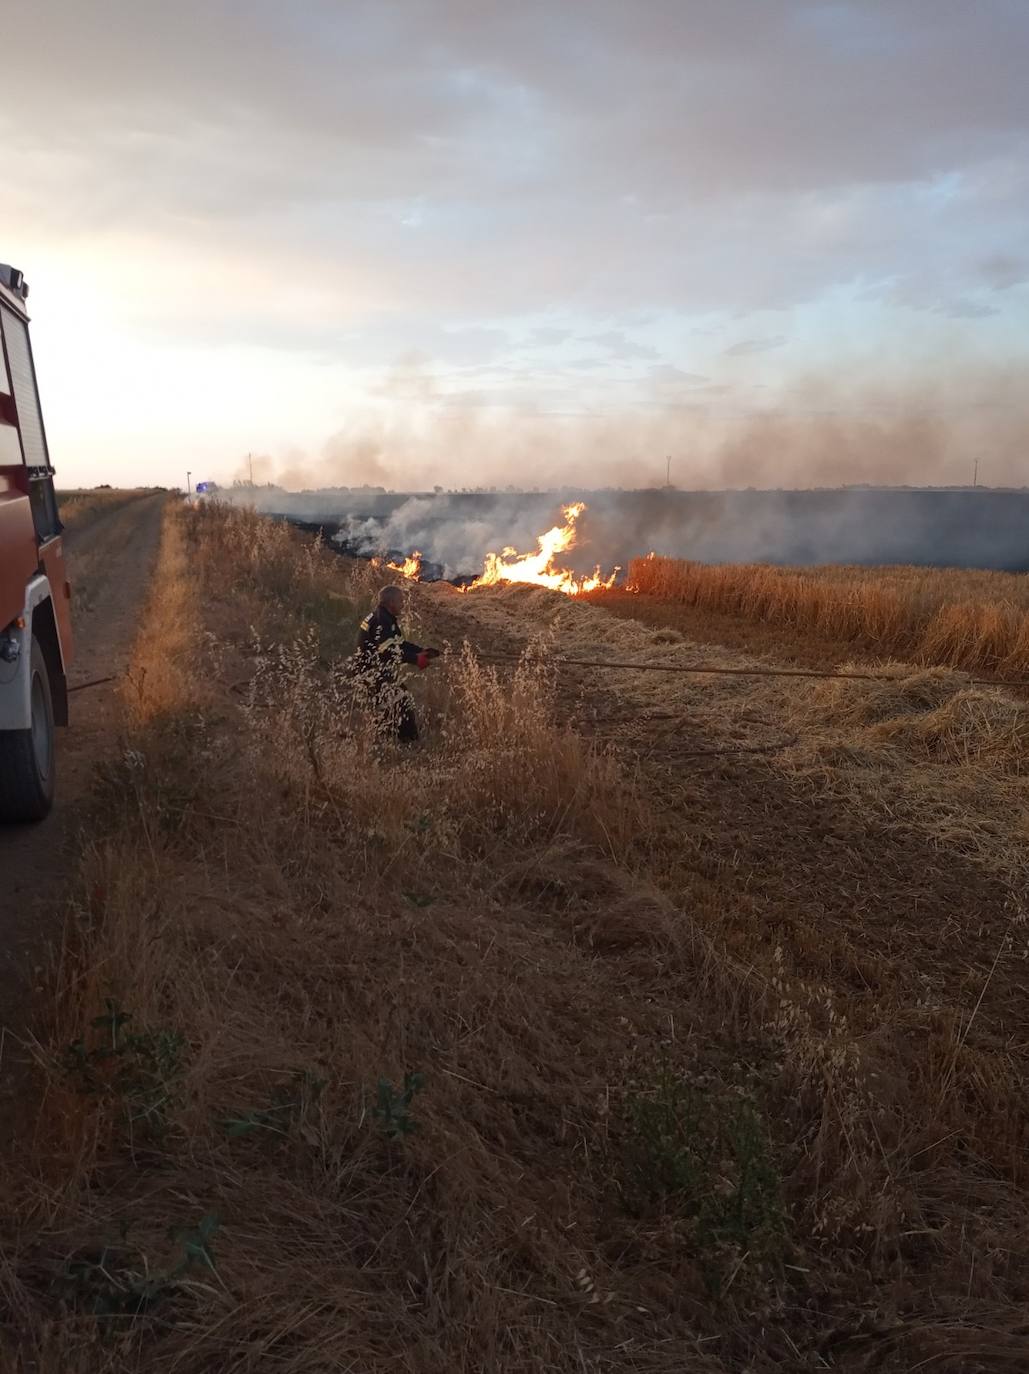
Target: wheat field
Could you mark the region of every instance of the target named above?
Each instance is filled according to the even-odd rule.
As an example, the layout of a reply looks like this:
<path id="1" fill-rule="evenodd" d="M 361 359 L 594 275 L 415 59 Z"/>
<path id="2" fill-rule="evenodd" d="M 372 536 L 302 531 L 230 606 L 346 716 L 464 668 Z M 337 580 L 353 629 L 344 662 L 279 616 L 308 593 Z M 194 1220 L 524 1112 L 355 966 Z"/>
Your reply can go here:
<path id="1" fill-rule="evenodd" d="M 778 626 L 796 633 L 871 644 L 881 654 L 923 664 L 992 672 L 1006 676 L 1029 676 L 1029 575 L 980 571 L 905 567 L 868 568 L 852 567 L 782 568 L 765 565 L 711 565 L 656 556 L 631 561 L 626 585 L 637 594 Z"/>

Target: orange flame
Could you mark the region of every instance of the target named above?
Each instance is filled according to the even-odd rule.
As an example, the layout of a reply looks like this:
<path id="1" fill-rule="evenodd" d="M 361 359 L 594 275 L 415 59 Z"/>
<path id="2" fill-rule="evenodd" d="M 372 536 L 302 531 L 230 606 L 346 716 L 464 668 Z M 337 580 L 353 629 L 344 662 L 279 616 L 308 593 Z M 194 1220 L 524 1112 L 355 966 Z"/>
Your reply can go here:
<path id="1" fill-rule="evenodd" d="M 418 580 L 420 576 L 422 560 L 422 555 L 420 551 L 416 551 L 402 563 L 388 562 L 387 566 L 408 578 Z"/>
<path id="2" fill-rule="evenodd" d="M 554 559 L 575 545 L 576 539 L 576 523 L 586 507 L 580 501 L 564 507 L 565 524 L 554 527 L 538 537 L 537 553 L 519 556 L 513 548 L 505 548 L 500 555 L 491 552 L 486 555 L 483 574 L 472 583 L 472 588 L 492 586 L 502 582 L 519 582 L 541 585 L 570 595 L 612 587 L 617 575 L 617 567 L 607 579 L 602 576 L 598 565 L 592 575 L 578 577 L 571 571 L 554 566 Z"/>

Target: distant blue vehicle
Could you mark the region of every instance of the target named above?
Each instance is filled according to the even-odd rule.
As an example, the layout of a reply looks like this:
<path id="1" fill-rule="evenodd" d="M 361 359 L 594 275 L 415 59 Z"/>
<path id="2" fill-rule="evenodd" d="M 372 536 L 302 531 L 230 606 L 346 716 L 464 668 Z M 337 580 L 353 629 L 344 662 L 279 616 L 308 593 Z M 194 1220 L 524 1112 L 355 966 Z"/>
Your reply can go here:
<path id="1" fill-rule="evenodd" d="M 213 482 L 198 482 L 195 487 L 196 494 L 209 494 L 218 490 L 217 483 Z"/>

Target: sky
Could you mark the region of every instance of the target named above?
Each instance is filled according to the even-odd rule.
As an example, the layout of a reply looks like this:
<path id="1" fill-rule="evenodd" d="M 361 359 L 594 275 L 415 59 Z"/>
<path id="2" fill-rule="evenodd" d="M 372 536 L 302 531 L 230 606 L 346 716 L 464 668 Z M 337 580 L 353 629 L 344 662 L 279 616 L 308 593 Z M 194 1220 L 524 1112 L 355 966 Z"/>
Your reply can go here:
<path id="1" fill-rule="evenodd" d="M 368 484 L 397 488 L 663 484 L 700 487 L 966 481 L 1022 485 L 1029 467 L 1029 81 L 1029 0 L 565 0 L 564 4 L 478 0 L 2 0 L 6 62 L 0 131 L 6 169 L 0 257 L 26 272 L 43 406 L 59 485 L 229 482 L 248 473 L 294 487 Z"/>

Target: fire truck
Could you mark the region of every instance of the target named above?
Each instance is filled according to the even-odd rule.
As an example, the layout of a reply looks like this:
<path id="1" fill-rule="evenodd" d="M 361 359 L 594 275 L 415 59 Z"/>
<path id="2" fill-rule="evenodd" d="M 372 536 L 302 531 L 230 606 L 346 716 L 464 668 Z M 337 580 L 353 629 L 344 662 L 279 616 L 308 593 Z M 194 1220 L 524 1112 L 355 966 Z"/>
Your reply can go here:
<path id="1" fill-rule="evenodd" d="M 21 271 L 0 264 L 0 822 L 40 821 L 49 813 L 55 794 L 55 726 L 68 723 L 68 671 L 71 659 L 70 586 L 66 575 L 60 523 L 28 329 L 27 286 Z"/>

